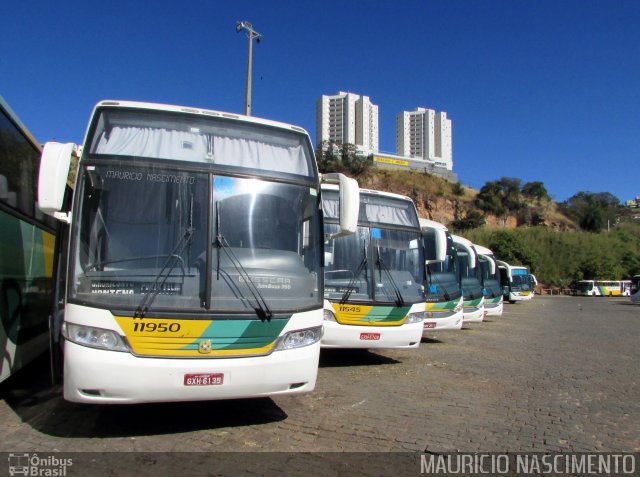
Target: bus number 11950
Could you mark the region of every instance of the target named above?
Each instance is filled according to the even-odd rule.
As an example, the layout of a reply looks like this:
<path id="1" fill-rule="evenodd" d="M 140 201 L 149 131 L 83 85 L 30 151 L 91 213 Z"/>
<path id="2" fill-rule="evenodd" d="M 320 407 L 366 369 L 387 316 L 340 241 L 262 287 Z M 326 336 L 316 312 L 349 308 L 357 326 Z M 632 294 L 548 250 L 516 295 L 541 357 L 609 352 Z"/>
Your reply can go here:
<path id="1" fill-rule="evenodd" d="M 174 333 L 180 330 L 180 323 L 159 323 L 144 321 L 139 321 L 134 323 L 134 332 L 170 332 Z"/>

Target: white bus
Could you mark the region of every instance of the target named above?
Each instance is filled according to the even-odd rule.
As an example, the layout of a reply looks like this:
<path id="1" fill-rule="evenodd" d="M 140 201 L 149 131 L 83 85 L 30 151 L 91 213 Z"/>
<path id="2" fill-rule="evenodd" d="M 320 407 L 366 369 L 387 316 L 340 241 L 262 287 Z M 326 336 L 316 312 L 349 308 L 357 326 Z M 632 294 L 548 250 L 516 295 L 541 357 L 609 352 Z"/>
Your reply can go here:
<path id="1" fill-rule="evenodd" d="M 49 324 L 48 319 L 53 301 L 54 248 L 57 223 L 52 218 L 41 214 L 37 207 L 36 200 L 37 173 L 41 150 L 40 146 L 5 101 L 0 96 L 0 350 L 2 354 L 0 361 L 0 382 L 6 379 L 25 365 L 47 351 L 49 343 Z"/>
<path id="2" fill-rule="evenodd" d="M 456 235 L 452 235 L 453 240 L 456 247 L 461 277 L 461 285 L 463 296 L 463 322 L 479 322 L 483 321 L 484 315 L 484 294 L 481 279 L 481 269 L 479 263 L 477 254 L 471 241 Z"/>
<path id="3" fill-rule="evenodd" d="M 43 150 L 39 187 L 40 209 L 70 224 L 68 263 L 62 332 L 64 339 L 64 398 L 71 401 L 89 403 L 125 403 L 225 399 L 308 392 L 314 389 L 317 373 L 323 317 L 322 237 L 323 233 L 320 180 L 309 138 L 304 129 L 266 120 L 201 109 L 123 101 L 102 101 L 94 109 L 81 153 L 71 205 L 63 203 L 62 193 L 74 144 L 47 143 Z M 342 219 L 339 229 L 345 234 L 356 230 L 357 182 L 340 175 Z"/>
<path id="4" fill-rule="evenodd" d="M 481 245 L 474 244 L 473 246 L 478 254 L 482 275 L 482 281 L 485 299 L 484 302 L 485 312 L 485 316 L 501 316 L 503 312 L 503 291 L 500 280 L 500 274 L 495 256 L 491 250 Z"/>
<path id="5" fill-rule="evenodd" d="M 514 266 L 502 261 L 497 261 L 500 272 L 501 282 L 504 292 L 504 300 L 508 301 L 512 304 L 518 301 L 527 301 L 533 299 L 533 283 L 528 269 L 523 266 Z"/>
<path id="6" fill-rule="evenodd" d="M 323 206 L 325 221 L 325 296 L 326 300 L 324 328 L 321 344 L 322 348 L 418 348 L 422 337 L 424 310 L 424 290 L 425 268 L 418 217 L 414 203 L 410 198 L 395 194 L 364 189 L 360 189 L 360 210 L 357 233 L 351 235 L 334 238 L 339 229 L 338 189 L 331 185 L 323 185 Z"/>
<path id="7" fill-rule="evenodd" d="M 427 219 L 420 219 L 425 255 L 427 278 L 425 293 L 426 307 L 425 305 L 424 337 L 429 331 L 450 330 L 458 330 L 462 328 L 463 322 L 463 298 L 460 283 L 460 270 L 456 248 L 451 234 L 443 224 Z"/>
<path id="8" fill-rule="evenodd" d="M 632 280 L 582 280 L 577 283 L 576 292 L 577 295 L 588 296 L 630 296 L 631 294 Z"/>

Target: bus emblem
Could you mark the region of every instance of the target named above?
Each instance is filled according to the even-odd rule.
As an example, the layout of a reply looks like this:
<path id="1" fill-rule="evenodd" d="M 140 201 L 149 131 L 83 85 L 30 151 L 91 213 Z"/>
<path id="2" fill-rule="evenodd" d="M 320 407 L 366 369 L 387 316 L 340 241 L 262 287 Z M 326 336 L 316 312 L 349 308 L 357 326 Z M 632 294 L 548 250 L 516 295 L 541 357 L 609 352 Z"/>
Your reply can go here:
<path id="1" fill-rule="evenodd" d="M 199 342 L 198 350 L 200 354 L 207 354 L 211 352 L 211 348 L 212 346 L 211 340 L 203 340 Z"/>

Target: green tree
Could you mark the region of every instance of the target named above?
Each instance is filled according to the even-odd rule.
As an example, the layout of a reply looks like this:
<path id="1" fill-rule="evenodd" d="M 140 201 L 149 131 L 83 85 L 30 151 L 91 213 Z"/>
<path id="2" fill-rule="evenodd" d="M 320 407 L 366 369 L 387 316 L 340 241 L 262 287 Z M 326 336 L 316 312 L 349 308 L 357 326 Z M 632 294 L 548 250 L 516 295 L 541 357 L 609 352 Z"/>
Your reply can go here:
<path id="1" fill-rule="evenodd" d="M 581 191 L 560 204 L 561 209 L 564 213 L 577 222 L 582 229 L 586 231 L 597 233 L 601 231 L 606 227 L 608 223 L 612 224 L 616 222 L 616 218 L 619 216 L 621 207 L 618 199 L 610 193 L 595 193 Z"/>
<path id="2" fill-rule="evenodd" d="M 538 181 L 533 182 L 529 182 L 523 185 L 521 191 L 522 195 L 530 199 L 534 199 L 538 201 L 547 201 L 551 199 L 543 183 Z"/>
<path id="3" fill-rule="evenodd" d="M 502 219 L 504 224 L 508 215 L 517 213 L 522 208 L 523 204 L 520 189 L 521 181 L 520 179 L 504 177 L 497 181 L 489 181 L 482 187 L 475 199 L 475 205 L 480 209 L 486 212 L 494 215 Z"/>
<path id="4" fill-rule="evenodd" d="M 485 225 L 486 221 L 483 215 L 477 211 L 471 211 L 467 213 L 466 218 L 455 220 L 449 224 L 451 228 L 457 231 L 465 231 L 481 227 Z"/>
<path id="5" fill-rule="evenodd" d="M 512 231 L 501 230 L 497 232 L 492 236 L 489 247 L 499 259 L 515 265 L 523 265 L 529 267 L 531 271 L 537 269 L 537 262 L 536 255 L 524 241 L 520 239 L 518 235 Z"/>
<path id="6" fill-rule="evenodd" d="M 348 143 L 342 143 L 331 140 L 327 140 L 318 145 L 316 149 L 316 158 L 320 172 L 339 172 L 359 178 L 363 177 L 370 171 L 371 165 L 367 157 L 358 153 L 355 145 Z"/>
<path id="7" fill-rule="evenodd" d="M 328 140 L 330 141 L 324 141 L 317 146 L 316 151 L 316 159 L 320 173 L 335 172 L 342 172 L 342 168 L 340 156 L 337 154 L 341 147 L 334 141 Z"/>
<path id="8" fill-rule="evenodd" d="M 464 195 L 465 194 L 465 190 L 461 183 L 460 182 L 456 182 L 452 184 L 452 192 L 454 195 L 459 197 Z"/>
<path id="9" fill-rule="evenodd" d="M 475 205 L 480 209 L 486 212 L 500 217 L 504 215 L 506 211 L 506 207 L 502 201 L 502 191 L 498 181 L 488 181 L 480 190 L 475 199 Z"/>

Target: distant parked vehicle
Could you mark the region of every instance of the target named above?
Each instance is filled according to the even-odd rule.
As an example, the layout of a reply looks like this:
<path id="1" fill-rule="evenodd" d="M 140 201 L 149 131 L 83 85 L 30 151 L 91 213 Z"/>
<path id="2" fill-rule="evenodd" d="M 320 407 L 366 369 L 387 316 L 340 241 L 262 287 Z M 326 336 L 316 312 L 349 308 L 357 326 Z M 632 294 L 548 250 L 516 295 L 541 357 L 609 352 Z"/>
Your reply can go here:
<path id="1" fill-rule="evenodd" d="M 528 269 L 523 266 L 517 266 L 511 265 L 503 261 L 498 261 L 498 265 L 500 270 L 501 282 L 503 289 L 504 299 L 513 304 L 519 301 L 526 301 L 533 299 L 533 283 Z"/>
<path id="2" fill-rule="evenodd" d="M 583 280 L 578 282 L 577 287 L 577 295 L 586 296 L 630 296 L 631 294 L 632 280 Z"/>

